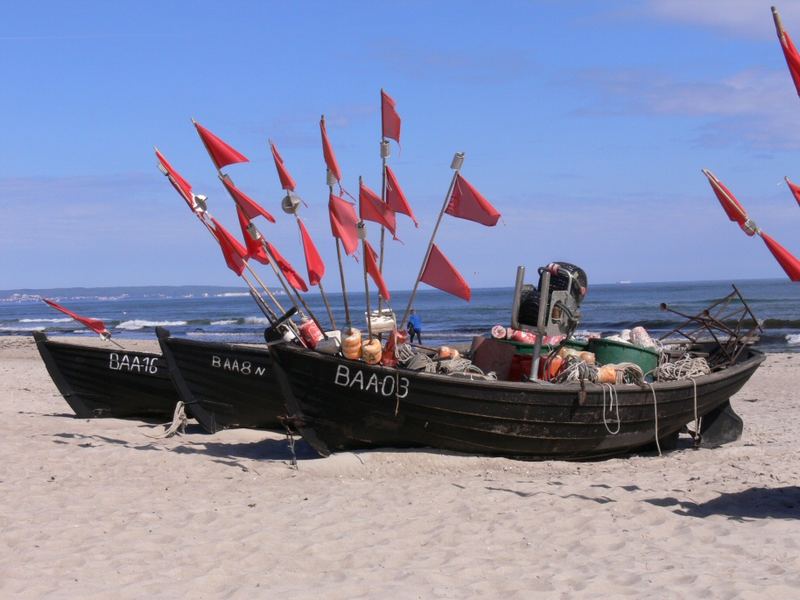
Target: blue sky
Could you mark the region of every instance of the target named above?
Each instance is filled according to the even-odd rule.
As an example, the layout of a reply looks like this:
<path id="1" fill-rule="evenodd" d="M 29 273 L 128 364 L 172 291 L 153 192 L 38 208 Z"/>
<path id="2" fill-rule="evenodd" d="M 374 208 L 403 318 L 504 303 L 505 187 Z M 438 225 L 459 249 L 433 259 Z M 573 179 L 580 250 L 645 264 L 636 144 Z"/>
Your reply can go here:
<path id="1" fill-rule="evenodd" d="M 418 230 L 400 216 L 399 242 L 389 244 L 386 272 L 390 288 L 410 288 L 451 176 L 449 164 L 454 151 L 467 153 L 462 173 L 504 214 L 495 229 L 447 217 L 438 243 L 473 286 L 512 285 L 516 266 L 567 260 L 583 266 L 594 282 L 780 277 L 783 273 L 759 240 L 745 237 L 723 214 L 699 169 L 708 167 L 737 194 L 756 222 L 795 254 L 800 254 L 800 210 L 782 182 L 784 174 L 800 182 L 800 107 L 773 29 L 769 2 L 736 0 L 607 2 L 510 1 L 501 3 L 441 2 L 366 3 L 346 2 L 51 2 L 8 5 L 0 29 L 2 144 L 0 151 L 0 289 L 28 287 L 236 283 L 214 243 L 155 167 L 154 144 L 209 202 L 211 212 L 238 234 L 234 211 L 189 120 L 193 117 L 252 159 L 227 169 L 238 185 L 279 217 L 277 225 L 262 224 L 261 229 L 300 269 L 303 265 L 296 227 L 279 209 L 281 192 L 266 141 L 274 138 L 309 207 L 302 213 L 328 264 L 328 289 L 338 289 L 326 210 L 327 192 L 317 123 L 324 112 L 348 190 L 356 191 L 358 175 L 379 190 L 379 91 L 382 86 L 394 97 L 403 120 L 402 151 L 393 146 L 391 162 L 423 226 Z M 778 4 L 788 31 L 800 39 L 800 6 Z M 359 265 L 347 264 L 350 286 L 359 286 Z"/>

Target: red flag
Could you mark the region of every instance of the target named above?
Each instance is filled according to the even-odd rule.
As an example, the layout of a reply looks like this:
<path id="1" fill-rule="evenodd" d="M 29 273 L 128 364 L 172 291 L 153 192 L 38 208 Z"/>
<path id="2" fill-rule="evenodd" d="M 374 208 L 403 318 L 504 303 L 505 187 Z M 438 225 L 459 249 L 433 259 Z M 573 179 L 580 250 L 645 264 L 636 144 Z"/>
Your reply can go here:
<path id="1" fill-rule="evenodd" d="M 458 172 L 448 206 L 445 212 L 452 216 L 469 220 L 488 226 L 495 226 L 501 214 L 465 179 Z"/>
<path id="2" fill-rule="evenodd" d="M 738 223 L 741 229 L 749 236 L 754 235 L 755 231 L 745 225 L 749 219 L 745 209 L 735 197 L 729 189 L 708 170 L 704 168 L 703 172 L 706 176 L 720 204 L 730 220 Z"/>
<path id="3" fill-rule="evenodd" d="M 394 139 L 399 145 L 400 141 L 401 120 L 396 110 L 396 102 L 383 90 L 381 90 L 381 106 L 382 128 L 382 137 Z"/>
<path id="4" fill-rule="evenodd" d="M 270 140 L 269 142 L 275 164 L 283 190 L 294 191 L 296 186 L 295 181 L 289 173 L 280 154 L 275 144 Z"/>
<path id="5" fill-rule="evenodd" d="M 378 288 L 380 296 L 384 298 L 388 302 L 391 298 L 386 284 L 379 269 L 377 255 L 367 240 L 364 241 L 365 249 L 365 258 L 364 256 L 366 270 Z"/>
<path id="6" fill-rule="evenodd" d="M 314 286 L 319 284 L 325 272 L 325 265 L 318 251 L 303 222 L 298 219 L 298 225 L 300 229 L 307 268 L 309 283 Z"/>
<path id="7" fill-rule="evenodd" d="M 194 125 L 210 156 L 218 170 L 227 165 L 236 163 L 249 162 L 247 158 L 225 142 L 195 121 L 193 120 Z"/>
<path id="8" fill-rule="evenodd" d="M 463 299 L 469 301 L 471 297 L 471 291 L 468 284 L 461 275 L 443 253 L 433 243 L 431 252 L 420 280 L 431 286 Z"/>
<path id="9" fill-rule="evenodd" d="M 765 244 L 787 274 L 791 281 L 796 282 L 800 281 L 800 261 L 776 241 L 761 230 L 760 234 Z"/>
<path id="10" fill-rule="evenodd" d="M 334 237 L 339 238 L 343 244 L 347 255 L 353 255 L 357 249 L 358 245 L 357 224 L 358 220 L 353 205 L 341 198 L 331 194 L 329 198 L 329 213 L 332 233 Z"/>
<path id="11" fill-rule="evenodd" d="M 266 242 L 267 248 L 269 252 L 274 258 L 278 266 L 288 281 L 295 290 L 299 290 L 305 292 L 309 291 L 307 285 L 303 279 L 292 266 L 279 252 L 275 246 L 268 242 Z"/>
<path id="12" fill-rule="evenodd" d="M 45 303 L 67 315 L 74 319 L 93 331 L 104 337 L 111 337 L 110 333 L 106 328 L 102 320 L 80 316 L 55 302 L 42 297 L 42 299 Z"/>
<path id="13" fill-rule="evenodd" d="M 260 215 L 275 224 L 275 218 L 267 211 L 256 202 L 233 185 L 226 175 L 221 180 L 229 192 L 239 208 L 243 211 L 248 220 L 252 220 Z"/>
<path id="14" fill-rule="evenodd" d="M 369 188 L 361 182 L 359 192 L 359 214 L 362 220 L 369 220 L 380 224 L 388 229 L 396 240 L 396 216 L 392 210 Z"/>
<path id="15" fill-rule="evenodd" d="M 237 213 L 244 240 L 245 240 L 248 258 L 254 259 L 263 264 L 269 264 L 269 259 L 264 249 L 261 239 L 255 239 L 251 234 L 249 229 L 250 221 L 241 209 L 237 204 Z"/>
<path id="16" fill-rule="evenodd" d="M 800 186 L 794 184 L 789 181 L 788 177 L 785 177 L 786 182 L 790 190 L 794 196 L 799 205 L 800 203 Z"/>
<path id="17" fill-rule="evenodd" d="M 800 56 L 787 31 L 782 31 L 782 35 L 780 36 L 781 46 L 792 78 L 799 96 L 800 96 Z"/>
<path id="18" fill-rule="evenodd" d="M 170 182 L 173 186 L 184 199 L 191 209 L 194 210 L 195 206 L 192 190 L 192 186 L 174 169 L 156 147 L 155 152 L 162 170 L 168 178 Z"/>
<path id="19" fill-rule="evenodd" d="M 410 206 L 407 201 L 403 192 L 398 183 L 395 175 L 388 165 L 385 167 L 386 179 L 386 205 L 393 211 L 397 213 L 401 213 L 409 216 L 414 223 L 416 227 L 420 227 Z"/>
<path id="20" fill-rule="evenodd" d="M 247 249 L 226 229 L 213 217 L 210 218 L 213 224 L 213 229 L 228 267 L 240 276 L 245 268 L 246 262 L 248 255 Z"/>
<path id="21" fill-rule="evenodd" d="M 341 182 L 341 173 L 334 153 L 327 135 L 324 115 L 322 116 L 320 122 L 320 127 L 322 139 L 323 153 L 325 162 L 328 169 L 334 176 L 337 182 Z"/>

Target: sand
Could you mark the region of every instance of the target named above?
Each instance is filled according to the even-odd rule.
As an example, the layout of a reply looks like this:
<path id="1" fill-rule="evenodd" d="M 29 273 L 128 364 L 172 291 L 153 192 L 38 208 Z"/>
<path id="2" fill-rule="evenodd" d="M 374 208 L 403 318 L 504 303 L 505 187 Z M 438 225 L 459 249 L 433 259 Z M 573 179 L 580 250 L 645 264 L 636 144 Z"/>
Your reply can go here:
<path id="1" fill-rule="evenodd" d="M 490 598 L 656 597 L 661 598 L 800 598 L 800 399 L 797 392 L 800 355 L 773 354 L 732 402 L 746 423 L 743 439 L 724 448 L 692 450 L 687 437 L 679 451 L 585 463 L 531 462 L 424 451 L 375 451 L 339 454 L 322 460 L 300 441 L 298 469 L 292 468 L 285 436 L 265 431 L 229 430 L 210 437 L 193 424 L 185 436 L 166 440 L 149 438 L 159 430 L 138 421 L 75 419 L 51 382 L 31 340 L 0 337 L 0 593 L 2 598 Z"/>

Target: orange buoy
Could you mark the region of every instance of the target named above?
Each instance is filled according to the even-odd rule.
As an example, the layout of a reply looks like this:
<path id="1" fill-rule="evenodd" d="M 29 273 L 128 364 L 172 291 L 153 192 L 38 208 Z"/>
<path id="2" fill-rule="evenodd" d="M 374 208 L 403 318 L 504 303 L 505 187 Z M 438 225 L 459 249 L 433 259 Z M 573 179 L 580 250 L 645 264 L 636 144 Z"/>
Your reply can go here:
<path id="1" fill-rule="evenodd" d="M 350 330 L 348 335 L 343 338 L 341 345 L 343 355 L 347 358 L 353 360 L 360 358 L 362 351 L 362 339 L 360 330 L 354 328 Z"/>

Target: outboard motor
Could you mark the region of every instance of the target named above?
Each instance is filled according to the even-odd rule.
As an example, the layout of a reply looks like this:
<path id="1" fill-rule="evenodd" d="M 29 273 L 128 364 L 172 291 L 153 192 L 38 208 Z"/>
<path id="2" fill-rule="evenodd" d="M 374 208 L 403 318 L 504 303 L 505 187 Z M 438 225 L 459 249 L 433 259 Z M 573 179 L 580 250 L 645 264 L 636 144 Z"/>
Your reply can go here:
<path id="1" fill-rule="evenodd" d="M 544 335 L 560 335 L 571 336 L 580 322 L 580 306 L 588 290 L 588 279 L 585 271 L 575 265 L 564 262 L 555 262 L 538 269 L 539 275 L 538 289 L 531 285 L 524 285 L 524 267 L 518 267 L 512 312 L 512 327 L 519 329 L 535 329 L 538 333 L 541 325 Z M 546 284 L 546 289 L 543 322 L 539 324 L 539 315 L 542 299 L 542 290 Z"/>

